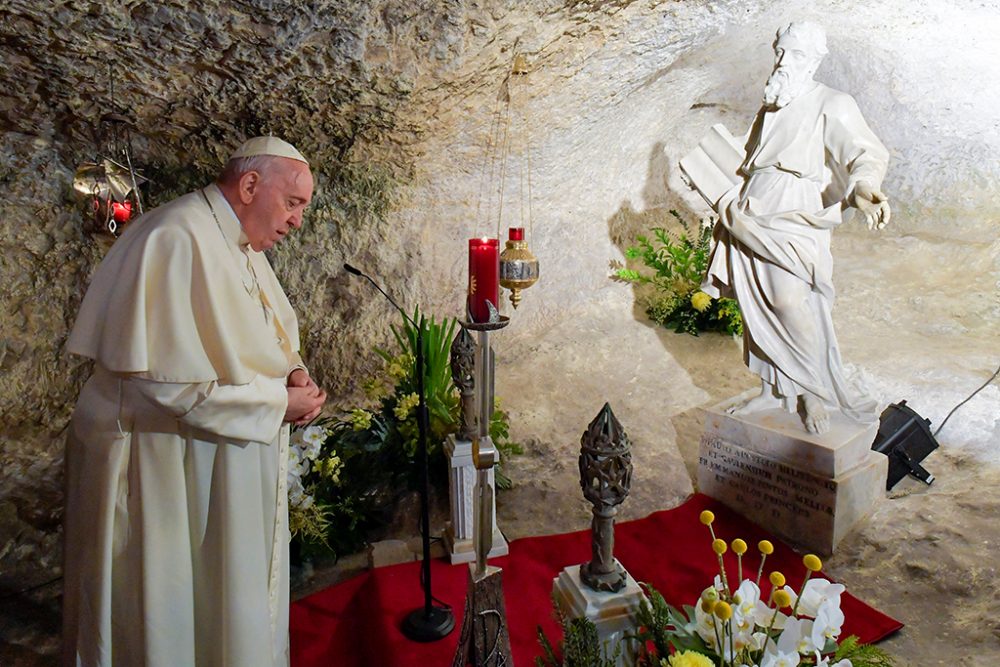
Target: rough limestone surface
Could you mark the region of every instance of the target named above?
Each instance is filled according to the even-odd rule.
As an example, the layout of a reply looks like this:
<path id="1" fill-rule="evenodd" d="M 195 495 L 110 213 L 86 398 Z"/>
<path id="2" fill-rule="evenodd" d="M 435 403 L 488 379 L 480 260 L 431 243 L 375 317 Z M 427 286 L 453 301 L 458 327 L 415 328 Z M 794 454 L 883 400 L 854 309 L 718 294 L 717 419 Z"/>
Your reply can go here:
<path id="1" fill-rule="evenodd" d="M 651 326 L 632 288 L 608 280 L 609 267 L 640 232 L 669 223 L 669 208 L 694 221 L 707 212 L 681 182 L 676 163 L 715 122 L 742 133 L 753 117 L 770 64 L 772 31 L 785 20 L 808 17 L 828 27 L 830 52 L 817 77 L 852 94 L 893 157 L 885 188 L 894 206 L 893 224 L 879 236 L 848 226 L 834 234 L 836 324 L 844 355 L 884 403 L 903 399 L 936 425 L 1000 364 L 1000 245 L 995 222 L 1000 209 L 1000 8 L 974 0 L 674 1 L 353 0 L 117 2 L 9 0 L 0 7 L 0 180 L 3 186 L 0 263 L 0 596 L 59 576 L 63 436 L 88 364 L 64 354 L 65 340 L 90 276 L 109 243 L 85 232 L 69 188 L 75 166 L 98 150 L 93 127 L 112 106 L 132 116 L 135 159 L 152 179 L 145 196 L 154 203 L 204 184 L 243 137 L 271 131 L 295 143 L 313 162 L 319 188 L 305 227 L 271 255 L 298 313 L 313 374 L 332 391 L 331 407 L 350 407 L 397 317 L 376 293 L 340 270 L 344 260 L 369 271 L 405 306 L 440 315 L 459 315 L 466 278 L 465 240 L 525 221 L 530 156 L 530 242 L 543 272 L 497 340 L 497 388 L 526 452 L 509 466 L 517 485 L 498 500 L 499 522 L 514 536 L 585 528 L 590 520 L 574 474 L 580 434 L 606 400 L 632 437 L 637 474 L 622 519 L 674 505 L 690 492 L 703 408 L 753 385 L 736 342 L 718 336 L 684 337 Z M 828 565 L 857 594 L 910 625 L 887 646 L 913 665 L 1000 663 L 995 555 L 1000 539 L 995 519 L 1000 477 L 1000 387 L 993 383 L 960 409 L 940 434 L 941 450 L 927 462 L 939 478 L 932 488 L 903 483 Z M 51 664 L 58 647 L 57 584 L 3 602 L 0 664 Z M 512 111 L 507 123 L 502 83 L 515 53 L 526 53 L 532 72 L 509 85 Z M 510 159 L 501 165 L 494 140 L 509 127 Z"/>

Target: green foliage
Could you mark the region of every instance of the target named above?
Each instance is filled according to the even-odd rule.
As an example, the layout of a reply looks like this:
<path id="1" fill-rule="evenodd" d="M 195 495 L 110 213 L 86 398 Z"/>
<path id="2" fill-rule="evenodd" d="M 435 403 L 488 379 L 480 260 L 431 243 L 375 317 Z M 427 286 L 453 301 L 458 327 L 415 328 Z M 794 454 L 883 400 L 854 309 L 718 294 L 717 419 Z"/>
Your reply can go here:
<path id="1" fill-rule="evenodd" d="M 595 624 L 585 617 L 570 619 L 560 612 L 558 606 L 553 598 L 556 610 L 556 615 L 562 627 L 563 636 L 559 643 L 560 658 L 540 626 L 537 627 L 537 633 L 544 655 L 535 659 L 535 667 L 614 667 L 622 648 L 616 645 L 612 654 L 608 655 L 608 647 L 601 644 Z"/>
<path id="2" fill-rule="evenodd" d="M 452 380 L 450 362 L 450 349 L 457 320 L 446 318 L 439 323 L 432 319 L 421 318 L 419 310 L 415 308 L 412 319 L 423 327 L 424 386 L 429 418 L 428 448 L 430 453 L 438 449 L 447 435 L 455 431 L 458 420 L 459 400 Z M 396 386 L 396 397 L 418 396 L 418 388 L 416 362 L 417 356 L 418 330 L 405 318 L 401 327 L 392 326 L 392 331 L 399 348 L 404 351 L 406 363 L 411 364 Z M 411 457 L 415 455 L 419 435 L 415 409 L 397 425 L 404 438 L 408 453 Z M 376 353 L 391 365 L 397 359 L 384 350 L 376 349 Z M 400 404 L 397 399 L 394 409 Z"/>
<path id="3" fill-rule="evenodd" d="M 379 348 L 375 350 L 385 363 L 382 372 L 363 383 L 372 407 L 358 407 L 317 421 L 302 431 L 318 428 L 325 430 L 319 452 L 309 451 L 305 436 L 297 432 L 292 438 L 297 448 L 311 457 L 301 478 L 303 492 L 310 498 L 303 502 L 290 496 L 290 527 L 304 555 L 339 555 L 359 550 L 370 530 L 388 521 L 401 494 L 418 483 L 418 466 L 414 465 L 419 445 L 417 364 L 417 329 L 406 320 L 392 329 L 397 347 L 395 354 Z M 442 482 L 445 469 L 442 443 L 458 428 L 460 412 L 459 397 L 451 376 L 450 351 L 457 320 L 425 318 L 415 309 L 412 320 L 423 325 L 424 385 L 428 411 L 428 449 L 432 482 Z M 521 453 L 519 445 L 510 441 L 507 413 L 496 409 L 489 430 L 503 462 L 509 455 Z M 496 468 L 498 488 L 509 488 L 511 481 Z"/>
<path id="4" fill-rule="evenodd" d="M 895 659 L 881 648 L 868 644 L 860 644 L 857 636 L 852 635 L 842 641 L 836 651 L 833 662 L 849 659 L 854 667 L 892 667 L 896 665 Z"/>
<path id="5" fill-rule="evenodd" d="M 625 267 L 616 269 L 614 277 L 619 280 L 652 287 L 652 295 L 644 298 L 647 315 L 654 321 L 677 332 L 695 335 L 702 331 L 715 331 L 731 334 L 742 334 L 742 321 L 736 301 L 726 298 L 714 299 L 697 290 L 707 270 L 711 252 L 712 225 L 703 224 L 694 229 L 674 209 L 669 212 L 685 230 L 678 235 L 662 227 L 652 228 L 653 238 L 637 236 L 637 245 L 628 248 L 625 254 L 628 259 L 641 261 L 652 273 L 645 273 Z"/>
<path id="6" fill-rule="evenodd" d="M 667 656 L 671 654 L 671 645 L 677 650 L 694 650 L 704 653 L 708 652 L 704 642 L 694 630 L 688 619 L 694 619 L 694 608 L 686 607 L 683 613 L 667 603 L 661 594 L 648 584 L 642 583 L 647 599 L 642 600 L 636 616 L 638 631 L 626 638 L 639 642 L 638 655 L 640 659 L 638 664 L 658 665 L 655 656 Z M 645 649 L 648 643 L 652 643 L 656 653 L 651 654 Z"/>

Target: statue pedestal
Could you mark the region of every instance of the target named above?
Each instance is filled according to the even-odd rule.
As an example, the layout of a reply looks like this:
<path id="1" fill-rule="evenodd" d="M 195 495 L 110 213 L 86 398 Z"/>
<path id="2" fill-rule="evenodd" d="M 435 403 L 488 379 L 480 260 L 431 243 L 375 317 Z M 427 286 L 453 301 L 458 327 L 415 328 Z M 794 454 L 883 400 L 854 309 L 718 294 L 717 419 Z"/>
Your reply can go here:
<path id="1" fill-rule="evenodd" d="M 553 596 L 562 614 L 569 618 L 587 618 L 595 624 L 599 640 L 611 656 L 615 646 L 621 644 L 623 650 L 615 663 L 620 667 L 634 664 L 637 645 L 633 642 L 622 643 L 623 636 L 636 630 L 635 617 L 645 596 L 635 579 L 626 571 L 626 586 L 620 591 L 615 593 L 594 591 L 581 581 L 579 564 L 565 568 L 553 581 Z"/>
<path id="2" fill-rule="evenodd" d="M 449 463 L 449 488 L 451 519 L 447 524 L 444 536 L 445 548 L 452 564 L 472 562 L 476 557 L 473 541 L 475 524 L 473 509 L 474 493 L 477 474 L 472 455 L 472 442 L 460 440 L 450 435 L 444 445 L 444 450 Z M 492 545 L 487 558 L 507 555 L 509 551 L 507 542 L 496 524 L 495 502 L 492 511 L 494 528 Z M 493 469 L 489 473 L 489 485 L 495 490 L 495 481 Z"/>
<path id="3" fill-rule="evenodd" d="M 888 463 L 886 456 L 870 450 L 879 425 L 861 426 L 839 414 L 831 415 L 830 431 L 822 435 L 806 433 L 799 416 L 779 409 L 761 411 L 745 416 L 727 415 L 725 409 L 747 399 L 754 391 L 721 403 L 708 410 L 699 452 L 698 491 L 718 500 L 795 546 L 825 555 L 831 554 L 843 537 L 871 511 L 876 501 L 884 495 Z"/>

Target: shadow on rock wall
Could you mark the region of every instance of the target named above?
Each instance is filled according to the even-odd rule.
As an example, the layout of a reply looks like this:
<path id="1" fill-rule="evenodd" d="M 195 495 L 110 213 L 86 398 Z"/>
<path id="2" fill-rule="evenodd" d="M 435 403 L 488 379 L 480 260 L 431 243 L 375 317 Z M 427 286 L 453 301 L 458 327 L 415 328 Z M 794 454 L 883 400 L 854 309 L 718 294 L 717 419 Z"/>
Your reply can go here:
<path id="1" fill-rule="evenodd" d="M 744 367 L 740 343 L 728 335 L 710 332 L 696 336 L 672 331 L 652 320 L 647 314 L 647 307 L 655 291 L 652 286 L 630 284 L 622 281 L 622 289 L 631 289 L 633 296 L 633 315 L 636 321 L 654 329 L 667 355 L 683 367 L 695 385 L 706 392 L 709 398 L 704 404 L 671 416 L 670 421 L 677 434 L 676 441 L 692 481 L 696 479 L 697 451 L 704 418 L 704 408 L 753 386 L 754 378 Z M 642 208 L 637 211 L 629 200 L 624 200 L 619 208 L 608 220 L 609 238 L 624 255 L 640 235 L 649 236 L 653 228 L 662 227 L 675 234 L 684 233 L 684 228 L 670 212 L 674 211 L 693 228 L 709 213 L 692 207 L 682 194 L 672 189 L 669 184 L 679 161 L 679 156 L 669 155 L 658 141 L 650 150 L 646 179 L 642 192 Z M 650 270 L 638 259 L 626 259 L 624 267 L 649 274 Z M 613 270 L 621 265 L 612 259 L 610 267 L 614 281 Z"/>

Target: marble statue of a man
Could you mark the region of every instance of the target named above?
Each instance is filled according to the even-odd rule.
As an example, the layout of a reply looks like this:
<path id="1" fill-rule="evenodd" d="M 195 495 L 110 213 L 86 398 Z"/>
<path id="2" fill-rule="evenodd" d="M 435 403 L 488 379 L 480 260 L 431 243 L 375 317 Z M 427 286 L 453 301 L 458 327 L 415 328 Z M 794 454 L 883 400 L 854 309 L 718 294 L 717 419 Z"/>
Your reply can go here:
<path id="1" fill-rule="evenodd" d="M 795 22 L 779 30 L 774 44 L 775 66 L 765 86 L 763 104 L 748 134 L 740 174 L 743 180 L 721 197 L 714 207 L 719 216 L 716 231 L 717 242 L 702 290 L 713 296 L 728 295 L 737 298 L 745 322 L 744 355 L 748 367 L 762 379 L 761 393 L 732 411 L 742 415 L 779 406 L 795 412 L 801 396 L 806 430 L 815 434 L 828 431 L 831 409 L 868 424 L 876 418 L 876 404 L 846 381 L 830 314 L 834 297 L 830 235 L 850 206 L 865 216 L 869 228 L 880 229 L 889 222 L 890 208 L 879 188 L 887 168 L 888 153 L 866 124 L 853 98 L 812 79 L 826 51 L 826 37 L 820 26 Z"/>

